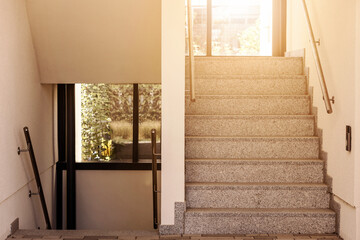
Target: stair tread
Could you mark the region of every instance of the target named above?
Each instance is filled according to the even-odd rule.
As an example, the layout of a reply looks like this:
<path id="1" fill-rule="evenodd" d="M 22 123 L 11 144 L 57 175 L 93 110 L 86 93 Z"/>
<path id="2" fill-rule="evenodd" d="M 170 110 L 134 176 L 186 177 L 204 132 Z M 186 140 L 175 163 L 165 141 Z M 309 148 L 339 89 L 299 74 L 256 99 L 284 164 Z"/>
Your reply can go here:
<path id="1" fill-rule="evenodd" d="M 276 213 L 312 213 L 317 214 L 315 213 L 326 214 L 334 214 L 336 213 L 332 210 L 328 208 L 187 208 L 186 211 L 188 213 Z"/>
<path id="2" fill-rule="evenodd" d="M 204 139 L 208 138 L 215 139 L 319 139 L 319 137 L 317 136 L 207 136 L 203 135 L 205 136 L 185 136 L 185 138 L 194 139 Z"/>
<path id="3" fill-rule="evenodd" d="M 299 99 L 310 98 L 310 95 L 212 95 L 198 94 L 197 93 L 196 98 L 210 98 L 214 99 L 223 98 L 274 98 L 272 99 L 280 98 L 284 98 L 286 99 L 291 98 L 295 99 L 297 98 Z M 185 94 L 185 97 L 188 98 L 191 96 L 189 94 Z M 196 101 L 195 102 L 196 104 Z"/>
<path id="4" fill-rule="evenodd" d="M 195 58 L 195 62 L 200 61 L 207 61 L 211 60 L 216 61 L 233 61 L 245 59 L 266 60 L 276 59 L 287 60 L 291 60 L 293 59 L 302 61 L 303 58 L 301 57 L 293 57 L 275 56 L 196 56 Z"/>
<path id="5" fill-rule="evenodd" d="M 250 159 L 252 158 L 247 159 L 233 158 L 235 159 L 216 158 L 193 158 L 188 158 L 184 160 L 187 161 L 194 161 L 199 162 L 203 161 L 205 162 L 222 161 L 237 162 L 235 161 L 243 162 L 247 162 L 258 161 L 267 162 L 271 161 L 278 162 L 287 162 L 285 161 L 294 162 L 325 162 L 321 159 L 277 159 L 271 158 L 267 159 L 261 158 L 263 159 Z"/>
<path id="6" fill-rule="evenodd" d="M 254 79 L 272 79 L 270 80 L 277 79 L 302 79 L 306 78 L 306 75 L 302 74 L 303 75 L 287 74 L 239 74 L 241 75 L 233 74 L 200 74 L 195 77 L 198 79 L 220 79 L 224 80 L 231 79 L 243 79 L 247 80 Z M 190 77 L 186 77 L 187 80 Z"/>
<path id="7" fill-rule="evenodd" d="M 284 115 L 286 114 L 280 115 L 263 115 L 265 114 L 257 115 L 253 114 L 251 115 L 245 114 L 243 115 L 239 114 L 235 114 L 231 115 L 227 114 L 222 115 L 220 114 L 207 115 L 201 114 L 185 114 L 185 117 L 190 118 L 266 118 L 270 119 L 271 118 L 290 119 L 302 119 L 306 118 L 307 119 L 311 119 L 315 118 L 315 115 L 311 114 L 303 115 Z"/>
<path id="8" fill-rule="evenodd" d="M 225 186 L 240 186 L 238 187 L 245 186 L 256 187 L 260 186 L 277 187 L 312 187 L 325 188 L 329 187 L 325 184 L 323 183 L 272 183 L 244 182 L 188 182 L 187 181 L 186 186 L 220 186 L 218 187 Z"/>

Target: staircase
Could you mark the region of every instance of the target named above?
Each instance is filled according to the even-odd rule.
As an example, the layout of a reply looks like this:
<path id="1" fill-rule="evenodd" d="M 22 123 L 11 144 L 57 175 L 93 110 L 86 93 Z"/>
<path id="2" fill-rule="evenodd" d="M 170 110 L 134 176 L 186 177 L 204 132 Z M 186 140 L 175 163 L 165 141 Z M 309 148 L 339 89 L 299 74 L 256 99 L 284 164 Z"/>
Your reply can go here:
<path id="1" fill-rule="evenodd" d="M 319 138 L 315 134 L 315 117 L 311 113 L 311 100 L 307 90 L 307 82 L 303 72 L 303 58 L 261 57 L 198 57 L 195 62 L 196 90 L 196 102 L 191 102 L 189 96 L 186 97 L 186 114 L 185 118 L 186 192 L 185 234 L 232 234 L 291 233 L 298 234 L 331 233 L 335 232 L 335 213 L 329 209 L 329 199 L 328 187 L 324 182 L 324 162 L 319 159 Z"/>

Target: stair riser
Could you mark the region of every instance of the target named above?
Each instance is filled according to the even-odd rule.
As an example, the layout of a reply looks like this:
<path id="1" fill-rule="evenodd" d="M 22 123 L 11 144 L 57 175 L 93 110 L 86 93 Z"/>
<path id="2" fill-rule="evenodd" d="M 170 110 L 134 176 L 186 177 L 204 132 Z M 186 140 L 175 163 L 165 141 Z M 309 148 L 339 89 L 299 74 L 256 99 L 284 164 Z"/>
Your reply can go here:
<path id="1" fill-rule="evenodd" d="M 259 57 L 195 57 L 195 76 L 204 75 L 242 75 L 251 74 L 274 75 L 299 75 L 303 74 L 303 63 L 302 58 L 281 58 Z M 186 76 L 189 76 L 189 69 L 188 58 L 186 58 L 185 65 Z"/>
<path id="2" fill-rule="evenodd" d="M 294 115 L 303 115 L 310 114 L 310 99 L 307 97 L 285 97 L 281 98 L 275 97 L 241 97 L 237 98 L 231 97 L 227 98 L 217 97 L 209 97 L 205 98 L 200 96 L 197 97 L 195 102 L 191 102 L 187 95 L 185 103 L 186 103 L 185 110 L 186 114 L 193 115 L 232 115 L 236 114 L 259 115 L 287 115 L 285 114 Z"/>
<path id="3" fill-rule="evenodd" d="M 323 163 L 315 164 L 291 163 L 283 163 L 279 162 L 271 163 L 259 162 L 253 161 L 246 164 L 226 163 L 219 162 L 217 163 L 200 163 L 196 161 L 186 161 L 186 182 L 258 182 L 289 183 L 293 182 L 302 183 L 321 183 L 323 180 Z"/>
<path id="4" fill-rule="evenodd" d="M 204 117 L 187 116 L 185 120 L 185 131 L 187 136 L 314 136 L 314 118 L 295 118 L 259 117 L 235 117 L 227 116 L 215 118 L 203 116 Z"/>
<path id="5" fill-rule="evenodd" d="M 227 188 L 222 187 L 210 189 L 201 189 L 187 186 L 186 189 L 186 203 L 188 208 L 329 208 L 329 194 L 327 194 L 327 190 L 323 188 L 319 189 L 293 188 L 287 189 L 283 187 L 279 189 L 266 187 L 261 188 L 247 187 L 234 187 L 226 189 Z"/>
<path id="6" fill-rule="evenodd" d="M 186 158 L 190 159 L 219 158 L 225 158 L 260 159 L 267 159 L 271 158 L 278 159 L 317 159 L 319 151 L 319 143 L 318 138 L 280 138 L 276 139 L 256 138 L 209 138 L 185 138 L 185 154 Z"/>
<path id="7" fill-rule="evenodd" d="M 305 78 L 295 79 L 198 79 L 198 77 L 195 81 L 195 88 L 196 94 L 211 95 L 303 95 L 307 94 L 307 87 Z M 189 90 L 190 88 L 189 80 L 186 78 L 186 90 Z"/>
<path id="8" fill-rule="evenodd" d="M 246 215 L 237 217 L 236 215 L 230 216 L 198 216 L 186 213 L 185 218 L 185 234 L 277 234 L 281 233 L 286 234 L 314 234 L 335 233 L 335 215 L 314 216 L 308 215 L 310 216 L 297 215 L 289 214 L 289 216 L 258 216 Z"/>

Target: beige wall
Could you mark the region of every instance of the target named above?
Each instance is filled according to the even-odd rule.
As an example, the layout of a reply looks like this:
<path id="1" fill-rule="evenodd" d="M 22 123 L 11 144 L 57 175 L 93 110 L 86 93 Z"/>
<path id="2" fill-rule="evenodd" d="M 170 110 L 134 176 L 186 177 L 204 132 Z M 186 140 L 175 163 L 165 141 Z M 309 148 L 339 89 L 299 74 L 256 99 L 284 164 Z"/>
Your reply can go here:
<path id="1" fill-rule="evenodd" d="M 153 230 L 153 216 L 152 193 L 152 171 L 121 171 L 77 171 L 77 229 L 91 229 L 114 230 Z M 158 180 L 160 181 L 160 171 Z"/>
<path id="2" fill-rule="evenodd" d="M 360 124 L 360 66 L 360 10 L 360 0 L 356 0 L 356 38 L 355 61 L 355 71 L 356 76 L 355 83 L 355 122 Z M 355 198 L 356 206 L 360 206 L 360 160 L 360 151 L 358 142 L 360 138 L 360 126 L 357 126 L 354 130 L 355 136 L 355 140 L 357 144 L 354 149 L 355 153 L 355 173 L 356 171 L 355 180 L 355 192 L 356 190 Z M 358 234 L 360 237 L 360 227 L 358 227 Z M 360 215 L 358 213 L 359 218 L 358 219 L 360 223 Z M 360 213 L 359 208 L 358 211 Z"/>
<path id="3" fill-rule="evenodd" d="M 161 0 L 50 0 L 27 0 L 27 4 L 32 33 L 38 61 L 42 83 L 149 83 L 160 83 L 161 76 Z"/>
<path id="4" fill-rule="evenodd" d="M 339 203 L 342 207 L 340 223 L 340 234 L 346 239 L 355 239 L 356 230 L 354 223 L 360 228 L 359 221 L 356 217 L 356 209 L 360 207 L 359 189 L 360 185 L 359 158 L 358 140 L 360 136 L 359 131 L 360 108 L 359 93 L 359 48 L 360 44 L 359 31 L 359 0 L 350 0 L 346 1 L 328 0 L 307 1 L 310 16 L 316 38 L 321 38 L 321 44 L 318 48 L 330 96 L 335 96 L 334 113 L 330 115 L 327 114 L 324 105 L 309 41 L 303 10 L 300 1 L 294 0 L 288 0 L 287 51 L 306 48 L 306 65 L 310 67 L 310 86 L 314 86 L 314 104 L 318 109 L 318 127 L 323 130 L 323 151 L 328 152 L 327 173 L 332 179 L 333 192 L 339 199 Z M 345 125 L 353 126 L 353 149 L 351 153 L 345 151 Z M 358 234 L 356 239 L 360 239 Z"/>
<path id="5" fill-rule="evenodd" d="M 162 101 L 162 179 L 161 200 L 162 204 L 161 209 L 161 224 L 166 225 L 170 225 L 174 224 L 174 206 L 175 202 L 184 202 L 185 187 L 184 182 L 184 125 L 185 103 L 184 95 L 185 89 L 185 56 L 184 51 L 185 47 L 184 22 L 185 17 L 183 0 L 162 0 Z"/>
<path id="6" fill-rule="evenodd" d="M 24 0 L 0 0 L 0 7 L 0 97 L 0 150 L 1 154 L 0 167 L 0 239 L 4 239 L 9 234 L 10 224 L 15 218 L 20 217 L 20 228 L 33 228 L 45 226 L 38 197 L 28 198 L 27 194 L 29 190 L 36 191 L 30 160 L 27 153 L 22 153 L 19 157 L 16 151 L 18 146 L 26 147 L 23 131 L 24 125 L 29 127 L 35 153 L 37 159 L 50 214 L 52 213 L 53 159 L 53 143 L 52 134 L 53 130 L 52 119 L 52 86 L 45 86 L 40 84 L 38 70 L 27 17 L 26 5 Z"/>
<path id="7" fill-rule="evenodd" d="M 184 120 L 185 64 L 184 51 L 185 47 L 184 38 L 184 0 L 162 0 L 162 44 L 161 48 L 162 52 L 161 74 L 162 82 L 162 136 L 161 207 L 161 224 L 168 225 L 174 224 L 174 202 L 184 202 Z M 152 229 L 152 212 L 151 185 L 150 171 L 77 171 L 77 228 L 82 229 Z"/>

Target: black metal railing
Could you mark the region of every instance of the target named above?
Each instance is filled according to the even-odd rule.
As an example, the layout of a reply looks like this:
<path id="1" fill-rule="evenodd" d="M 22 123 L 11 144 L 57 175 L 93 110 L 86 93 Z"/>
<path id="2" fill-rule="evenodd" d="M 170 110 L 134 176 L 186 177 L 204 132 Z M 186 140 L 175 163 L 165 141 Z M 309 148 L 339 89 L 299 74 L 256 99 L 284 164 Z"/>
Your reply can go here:
<path id="1" fill-rule="evenodd" d="M 157 229 L 158 227 L 159 222 L 158 219 L 158 195 L 159 191 L 158 190 L 157 171 L 157 157 L 161 155 L 161 154 L 156 153 L 156 130 L 152 128 L 151 133 L 152 155 L 152 179 L 153 199 L 153 219 L 154 229 Z"/>
<path id="2" fill-rule="evenodd" d="M 29 152 L 31 162 L 36 182 L 38 190 L 38 192 L 36 193 L 29 192 L 29 197 L 33 196 L 34 195 L 38 195 L 40 198 L 41 203 L 46 224 L 46 229 L 51 229 L 51 225 L 48 212 L 44 195 L 39 173 L 33 148 L 28 127 L 24 127 L 23 130 L 24 132 L 27 145 L 27 149 L 22 149 L 18 148 L 18 155 L 22 152 Z"/>

